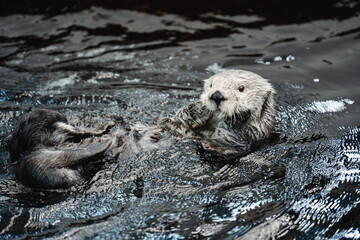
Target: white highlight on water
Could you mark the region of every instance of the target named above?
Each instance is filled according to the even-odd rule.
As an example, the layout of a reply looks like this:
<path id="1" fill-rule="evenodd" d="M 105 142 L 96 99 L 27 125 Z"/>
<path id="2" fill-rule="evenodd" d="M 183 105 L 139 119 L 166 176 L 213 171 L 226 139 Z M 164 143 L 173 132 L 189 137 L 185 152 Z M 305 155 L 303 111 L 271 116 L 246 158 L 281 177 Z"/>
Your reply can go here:
<path id="1" fill-rule="evenodd" d="M 294 61 L 295 59 L 295 57 L 291 55 L 290 55 L 286 57 L 286 61 L 290 62 L 288 61 Z"/>
<path id="2" fill-rule="evenodd" d="M 341 99 L 343 100 L 338 100 L 316 101 L 308 105 L 307 110 L 321 113 L 338 112 L 342 111 L 346 109 L 346 104 L 353 104 L 354 102 L 353 100 L 347 99 Z"/>
<path id="3" fill-rule="evenodd" d="M 124 83 L 138 83 L 142 80 L 139 78 L 134 78 L 132 79 L 126 79 L 125 78 Z"/>
<path id="4" fill-rule="evenodd" d="M 275 56 L 272 61 L 273 62 L 279 62 L 284 61 L 284 60 L 288 62 L 296 60 L 295 59 L 295 57 L 291 55 L 289 55 L 284 59 L 283 57 L 279 56 Z M 259 58 L 255 60 L 255 63 L 260 64 L 266 65 L 270 65 L 271 63 L 270 61 L 266 61 L 262 58 Z"/>
<path id="5" fill-rule="evenodd" d="M 219 66 L 218 63 L 217 64 L 216 62 L 206 67 L 205 70 L 211 72 L 215 74 L 221 72 L 225 70 L 225 69 Z"/>
<path id="6" fill-rule="evenodd" d="M 275 62 L 278 61 L 282 61 L 283 60 L 281 56 L 278 56 L 274 57 L 273 61 Z"/>
<path id="7" fill-rule="evenodd" d="M 77 74 L 73 74 L 68 77 L 59 79 L 55 81 L 51 82 L 47 84 L 46 88 L 51 89 L 55 87 L 62 87 L 66 85 L 74 84 L 75 82 L 75 80 L 77 76 Z"/>

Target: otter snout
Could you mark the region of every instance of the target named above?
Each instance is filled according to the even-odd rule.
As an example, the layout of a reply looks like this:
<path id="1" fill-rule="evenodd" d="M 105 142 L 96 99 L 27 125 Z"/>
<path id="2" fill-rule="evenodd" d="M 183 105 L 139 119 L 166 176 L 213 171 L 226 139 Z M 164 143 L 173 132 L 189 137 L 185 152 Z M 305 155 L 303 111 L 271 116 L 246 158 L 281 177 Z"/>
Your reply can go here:
<path id="1" fill-rule="evenodd" d="M 210 96 L 210 100 L 214 101 L 218 107 L 222 101 L 226 100 L 222 94 L 218 91 L 217 91 Z"/>

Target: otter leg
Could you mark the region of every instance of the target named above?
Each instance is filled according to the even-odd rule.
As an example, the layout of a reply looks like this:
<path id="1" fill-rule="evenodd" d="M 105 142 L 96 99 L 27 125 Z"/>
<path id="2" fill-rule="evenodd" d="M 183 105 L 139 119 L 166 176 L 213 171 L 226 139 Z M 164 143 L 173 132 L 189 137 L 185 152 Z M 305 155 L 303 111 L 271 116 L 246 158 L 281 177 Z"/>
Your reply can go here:
<path id="1" fill-rule="evenodd" d="M 19 160 L 16 167 L 16 175 L 23 183 L 32 187 L 43 188 L 66 188 L 81 182 L 82 178 L 79 170 L 70 168 L 102 156 L 111 144 L 111 139 L 103 143 L 94 142 L 73 146 L 56 149 L 40 149 Z"/>
<path id="2" fill-rule="evenodd" d="M 33 163 L 33 158 L 38 159 L 42 157 L 46 157 L 46 154 L 39 154 L 42 156 L 33 155 L 27 158 L 26 161 L 22 161 L 19 165 L 16 170 L 16 175 L 19 180 L 26 185 L 35 188 L 51 189 L 66 188 L 77 185 L 84 181 L 79 170 L 67 168 L 57 168 L 40 165 Z"/>
<path id="3" fill-rule="evenodd" d="M 111 127 L 115 125 L 115 123 L 111 121 L 100 129 L 95 129 L 80 127 L 75 127 L 69 124 L 62 122 L 56 122 L 54 125 L 56 128 L 61 130 L 67 133 L 71 136 L 80 137 L 99 136 L 107 132 Z"/>
<path id="4" fill-rule="evenodd" d="M 104 154 L 106 150 L 110 147 L 112 143 L 112 139 L 89 138 L 84 140 L 81 144 L 69 144 L 62 147 L 58 147 L 57 149 L 45 150 L 47 151 L 41 153 L 45 154 L 48 158 L 48 162 L 51 166 L 59 168 L 64 167 L 70 167 L 75 165 L 82 164 L 95 158 L 99 157 Z"/>

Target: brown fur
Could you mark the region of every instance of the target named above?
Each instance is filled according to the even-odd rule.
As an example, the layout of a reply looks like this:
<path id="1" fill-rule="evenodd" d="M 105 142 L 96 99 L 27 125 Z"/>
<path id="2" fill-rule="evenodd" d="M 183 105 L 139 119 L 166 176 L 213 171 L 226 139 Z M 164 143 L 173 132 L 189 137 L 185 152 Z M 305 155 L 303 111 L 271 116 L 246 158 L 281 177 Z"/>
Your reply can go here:
<path id="1" fill-rule="evenodd" d="M 102 129 L 93 129 L 77 128 L 67 123 L 67 119 L 61 114 L 52 110 L 38 109 L 24 115 L 14 130 L 10 144 L 10 153 L 13 164 L 14 162 L 16 177 L 23 183 L 29 186 L 39 188 L 66 188 L 77 184 L 82 181 L 82 176 L 78 166 L 98 157 L 102 155 L 111 144 L 111 140 L 103 141 L 93 136 L 99 136 L 106 132 L 107 128 L 111 127 L 114 123 L 110 123 Z"/>

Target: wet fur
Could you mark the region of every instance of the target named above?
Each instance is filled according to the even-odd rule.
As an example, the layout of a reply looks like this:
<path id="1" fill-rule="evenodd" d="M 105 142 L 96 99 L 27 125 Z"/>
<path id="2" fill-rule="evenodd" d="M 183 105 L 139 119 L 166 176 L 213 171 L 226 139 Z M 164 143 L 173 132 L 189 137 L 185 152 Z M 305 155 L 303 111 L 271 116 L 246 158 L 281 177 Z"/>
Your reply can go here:
<path id="1" fill-rule="evenodd" d="M 129 156 L 133 156 L 139 153 L 157 148 L 168 148 L 173 144 L 174 140 L 171 135 L 169 131 L 166 131 L 163 127 L 159 126 L 151 126 L 138 123 L 132 126 L 130 132 L 123 129 L 119 129 L 115 132 L 111 134 L 114 140 L 109 152 L 113 156 L 118 156 L 117 159 L 122 160 L 129 157 Z"/>
<path id="2" fill-rule="evenodd" d="M 113 124 L 109 124 L 102 129 L 95 129 L 77 128 L 67 123 L 66 117 L 59 113 L 51 110 L 39 109 L 24 115 L 15 128 L 12 137 L 9 147 L 11 159 L 15 166 L 15 173 L 17 178 L 26 185 L 38 188 L 64 188 L 79 184 L 83 180 L 79 166 L 102 155 L 110 145 L 112 141 L 101 141 L 98 139 L 87 137 L 94 136 L 98 136 L 106 132 L 107 128 Z"/>

